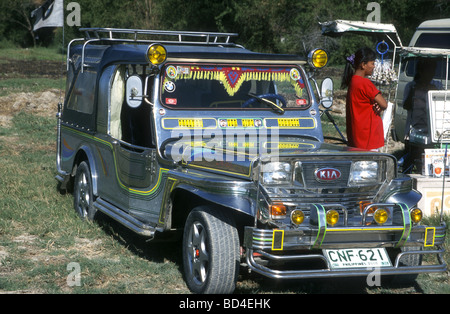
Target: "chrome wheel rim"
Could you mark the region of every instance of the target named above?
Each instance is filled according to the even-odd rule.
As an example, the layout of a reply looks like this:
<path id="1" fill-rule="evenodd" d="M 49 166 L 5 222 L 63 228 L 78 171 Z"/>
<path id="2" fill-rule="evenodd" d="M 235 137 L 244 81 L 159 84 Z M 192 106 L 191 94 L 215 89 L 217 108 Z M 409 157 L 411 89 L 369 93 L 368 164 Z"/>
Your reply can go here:
<path id="1" fill-rule="evenodd" d="M 207 250 L 207 237 L 206 230 L 202 224 L 198 222 L 194 222 L 191 226 L 189 231 L 187 247 L 187 256 L 190 274 L 195 283 L 199 285 L 203 284 L 206 280 L 208 275 L 208 271 L 209 263 L 210 256 Z"/>
<path id="2" fill-rule="evenodd" d="M 80 179 L 78 183 L 78 189 L 79 193 L 78 198 L 78 211 L 81 217 L 86 217 L 88 212 L 91 199 L 90 198 L 90 189 L 89 182 L 85 173 L 83 172 L 80 177 Z"/>

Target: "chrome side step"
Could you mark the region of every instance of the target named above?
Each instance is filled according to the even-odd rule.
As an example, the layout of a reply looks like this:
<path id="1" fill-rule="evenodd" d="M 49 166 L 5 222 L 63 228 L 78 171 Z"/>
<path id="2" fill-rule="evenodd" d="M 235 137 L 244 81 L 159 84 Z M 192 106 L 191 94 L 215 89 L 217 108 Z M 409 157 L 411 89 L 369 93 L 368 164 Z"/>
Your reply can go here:
<path id="1" fill-rule="evenodd" d="M 97 198 L 93 205 L 97 209 L 111 218 L 140 235 L 153 238 L 156 230 L 155 228 L 149 225 L 145 224 L 126 213 L 115 206 L 105 201 L 100 198 Z"/>

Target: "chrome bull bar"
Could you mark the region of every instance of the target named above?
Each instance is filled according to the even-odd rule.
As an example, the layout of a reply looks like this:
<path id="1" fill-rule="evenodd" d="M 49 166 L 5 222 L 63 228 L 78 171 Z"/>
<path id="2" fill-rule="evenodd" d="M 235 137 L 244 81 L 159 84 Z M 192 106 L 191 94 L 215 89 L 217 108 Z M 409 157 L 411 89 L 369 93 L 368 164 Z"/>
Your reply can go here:
<path id="1" fill-rule="evenodd" d="M 263 251 L 253 251 L 253 249 L 247 249 L 246 259 L 248 267 L 253 271 L 260 274 L 273 279 L 302 279 L 323 278 L 352 277 L 369 276 L 375 269 L 370 267 L 364 268 L 331 269 L 330 265 L 325 256 L 320 254 L 304 255 L 295 255 L 283 256 L 271 254 Z M 399 253 L 397 256 L 393 266 L 389 267 L 384 267 L 378 268 L 380 275 L 400 275 L 424 273 L 446 272 L 447 266 L 442 256 L 445 250 L 441 248 L 437 250 L 423 251 L 410 251 Z M 257 263 L 254 258 L 254 252 L 267 259 L 274 261 L 300 261 L 304 260 L 315 261 L 320 261 L 326 264 L 326 268 L 322 269 L 306 270 L 275 270 Z M 419 254 L 436 254 L 440 264 L 432 265 L 408 266 L 400 266 L 400 261 L 403 256 L 410 255 L 416 255 Z"/>

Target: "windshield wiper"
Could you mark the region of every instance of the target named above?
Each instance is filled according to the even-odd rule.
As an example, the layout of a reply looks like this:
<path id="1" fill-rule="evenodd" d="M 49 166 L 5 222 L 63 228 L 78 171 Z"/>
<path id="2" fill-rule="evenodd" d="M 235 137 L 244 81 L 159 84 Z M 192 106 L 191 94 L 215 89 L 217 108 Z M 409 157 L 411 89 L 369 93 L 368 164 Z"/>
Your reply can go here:
<path id="1" fill-rule="evenodd" d="M 266 98 L 273 98 L 279 100 L 285 106 L 286 106 L 286 102 L 283 96 L 276 94 L 267 94 L 257 95 L 250 93 L 248 93 L 249 96 L 254 98 L 254 99 L 258 100 L 258 102 L 266 104 L 276 112 L 280 114 L 284 114 L 285 110 L 274 102 L 270 100 Z"/>

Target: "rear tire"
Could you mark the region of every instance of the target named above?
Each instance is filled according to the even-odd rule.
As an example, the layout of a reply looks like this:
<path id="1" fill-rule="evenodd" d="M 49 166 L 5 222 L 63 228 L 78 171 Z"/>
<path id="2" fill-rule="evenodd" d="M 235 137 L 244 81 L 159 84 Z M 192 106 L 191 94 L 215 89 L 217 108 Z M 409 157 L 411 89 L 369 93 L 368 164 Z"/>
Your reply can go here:
<path id="1" fill-rule="evenodd" d="M 90 170 L 89 165 L 84 161 L 79 164 L 77 168 L 74 184 L 74 208 L 76 212 L 80 218 L 89 220 L 93 221 L 96 211 L 93 205 L 94 201 L 93 191 L 92 186 L 92 179 Z"/>
<path id="2" fill-rule="evenodd" d="M 228 294 L 234 291 L 239 271 L 239 239 L 237 230 L 233 219 L 230 214 L 222 210 L 205 206 L 201 206 L 192 210 L 186 221 L 183 236 L 183 260 L 185 280 L 190 290 L 195 293 L 212 294 Z"/>

